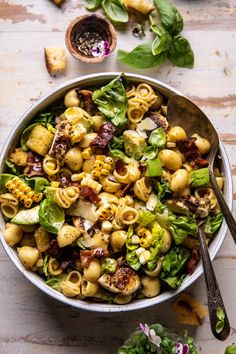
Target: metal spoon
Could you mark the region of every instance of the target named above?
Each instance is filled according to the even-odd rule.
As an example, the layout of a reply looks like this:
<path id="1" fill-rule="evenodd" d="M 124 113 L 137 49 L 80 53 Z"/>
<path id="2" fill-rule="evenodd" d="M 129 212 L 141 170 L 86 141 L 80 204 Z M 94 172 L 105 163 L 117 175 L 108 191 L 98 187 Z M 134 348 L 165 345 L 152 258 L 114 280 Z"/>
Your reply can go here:
<path id="1" fill-rule="evenodd" d="M 226 204 L 216 182 L 213 170 L 214 160 L 219 148 L 219 141 L 218 136 L 212 124 L 201 110 L 189 100 L 179 95 L 172 95 L 168 101 L 167 112 L 167 117 L 172 126 L 177 125 L 183 126 L 188 136 L 197 133 L 201 136 L 208 139 L 211 145 L 211 152 L 209 155 L 209 169 L 212 185 L 217 197 L 220 195 L 222 202 L 227 208 L 230 215 L 231 213 Z M 207 290 L 208 305 L 210 322 L 213 335 L 220 340 L 225 340 L 228 336 L 230 332 L 230 326 L 223 301 L 210 258 L 206 241 L 203 224 L 199 228 L 199 239 L 201 251 L 204 272 Z M 217 327 L 219 320 L 217 316 L 217 310 L 219 311 L 220 308 L 224 314 L 224 327 L 218 334 Z M 219 199 L 218 200 L 221 206 Z"/>
<path id="2" fill-rule="evenodd" d="M 208 139 L 211 145 L 211 149 L 208 155 L 209 169 L 210 178 L 212 186 L 220 206 L 221 210 L 224 215 L 226 221 L 232 236 L 236 244 L 236 223 L 232 214 L 228 206 L 225 201 L 214 175 L 214 170 L 213 170 L 215 158 L 218 152 L 219 148 L 219 139 L 216 131 L 214 127 L 210 121 L 204 113 L 193 103 L 188 99 L 182 96 L 178 95 L 172 95 L 168 101 L 167 110 L 167 117 L 169 122 L 173 125 L 178 125 L 183 126 L 188 136 L 190 136 L 195 133 L 197 133 L 202 137 Z"/>

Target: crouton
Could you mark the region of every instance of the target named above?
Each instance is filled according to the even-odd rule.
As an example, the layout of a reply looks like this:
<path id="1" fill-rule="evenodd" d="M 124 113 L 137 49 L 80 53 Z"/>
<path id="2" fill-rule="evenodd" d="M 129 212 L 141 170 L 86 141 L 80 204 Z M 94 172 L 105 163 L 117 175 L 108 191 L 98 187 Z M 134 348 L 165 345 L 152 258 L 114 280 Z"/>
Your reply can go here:
<path id="1" fill-rule="evenodd" d="M 9 161 L 18 166 L 22 166 L 23 167 L 27 166 L 27 152 L 23 151 L 23 149 L 21 148 L 17 148 L 10 154 Z"/>
<path id="2" fill-rule="evenodd" d="M 56 47 L 46 47 L 48 48 L 44 48 L 44 52 L 46 65 L 48 71 L 50 75 L 55 75 L 63 72 L 64 70 L 65 72 L 66 64 L 66 56 L 64 48 Z"/>
<path id="3" fill-rule="evenodd" d="M 36 125 L 32 130 L 26 144 L 30 150 L 31 150 L 37 153 L 42 156 L 46 155 L 52 143 L 54 135 L 44 127 L 41 125 Z"/>
<path id="4" fill-rule="evenodd" d="M 173 307 L 177 315 L 177 319 L 180 324 L 191 325 L 201 325 L 202 323 L 203 318 L 207 315 L 208 312 L 206 307 L 201 304 L 188 294 L 184 293 L 177 300 L 174 304 Z"/>
<path id="5" fill-rule="evenodd" d="M 51 3 L 52 1 L 55 5 L 60 6 L 63 2 L 65 0 L 51 0 Z"/>

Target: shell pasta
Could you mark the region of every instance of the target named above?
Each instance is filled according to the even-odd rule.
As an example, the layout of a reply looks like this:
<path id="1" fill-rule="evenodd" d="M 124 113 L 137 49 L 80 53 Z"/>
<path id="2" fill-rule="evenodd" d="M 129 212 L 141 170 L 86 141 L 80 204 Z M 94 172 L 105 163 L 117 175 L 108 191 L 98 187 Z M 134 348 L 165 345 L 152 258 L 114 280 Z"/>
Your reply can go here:
<path id="1" fill-rule="evenodd" d="M 84 88 L 82 95 L 79 87 L 71 87 L 62 99 L 35 116 L 23 132 L 17 145 L 6 159 L 6 167 L 0 177 L 0 209 L 6 223 L 3 233 L 6 244 L 15 248 L 19 258 L 27 270 L 37 273 L 47 285 L 67 297 L 87 301 L 103 301 L 121 305 L 138 299 L 158 296 L 166 287 L 175 291 L 188 274 L 192 274 L 198 260 L 198 226 L 203 223 L 209 244 L 218 231 L 224 218 L 210 183 L 207 156 L 211 149 L 209 140 L 196 131 L 189 137 L 183 126 L 171 126 L 167 118 L 168 98 L 146 82 L 126 82 L 121 75 L 102 87 Z M 153 6 L 144 1 L 125 1 L 126 5 L 146 14 Z M 215 172 L 220 189 L 224 189 L 224 179 L 218 168 Z"/>

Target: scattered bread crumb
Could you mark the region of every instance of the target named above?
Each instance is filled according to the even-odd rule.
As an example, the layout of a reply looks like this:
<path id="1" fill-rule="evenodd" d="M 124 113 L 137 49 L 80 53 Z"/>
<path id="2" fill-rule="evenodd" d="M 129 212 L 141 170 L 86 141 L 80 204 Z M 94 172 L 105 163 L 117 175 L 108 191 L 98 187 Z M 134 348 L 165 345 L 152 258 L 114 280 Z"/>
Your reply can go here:
<path id="1" fill-rule="evenodd" d="M 55 75 L 64 72 L 66 68 L 66 56 L 64 48 L 56 47 L 46 47 L 48 48 L 44 48 L 44 52 L 46 65 L 48 71 L 50 75 Z"/>
<path id="2" fill-rule="evenodd" d="M 180 296 L 174 304 L 173 307 L 175 312 L 177 316 L 177 320 L 180 324 L 184 324 L 187 325 L 187 324 L 195 326 L 202 325 L 202 321 L 205 316 L 206 318 L 206 316 L 208 312 L 207 308 L 201 304 L 191 296 L 185 293 Z"/>

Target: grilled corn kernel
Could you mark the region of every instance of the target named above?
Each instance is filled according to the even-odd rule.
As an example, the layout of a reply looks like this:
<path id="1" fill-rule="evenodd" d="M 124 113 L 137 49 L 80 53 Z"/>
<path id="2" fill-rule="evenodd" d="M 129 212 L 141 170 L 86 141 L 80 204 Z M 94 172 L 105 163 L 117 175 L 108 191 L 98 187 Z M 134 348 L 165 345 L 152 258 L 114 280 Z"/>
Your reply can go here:
<path id="1" fill-rule="evenodd" d="M 37 201 L 38 202 L 42 199 L 43 195 L 42 193 L 36 193 L 24 182 L 18 177 L 14 177 L 14 178 L 8 181 L 5 185 L 5 186 L 19 201 L 23 202 L 23 203 L 26 208 L 30 208 L 31 204 L 32 206 L 33 201 Z"/>
<path id="2" fill-rule="evenodd" d="M 101 220 L 109 220 L 114 216 L 114 212 L 112 204 L 104 203 L 104 205 L 100 207 L 99 208 L 97 212 L 98 214 L 98 219 Z"/>
<path id="3" fill-rule="evenodd" d="M 80 181 L 84 178 L 91 178 L 93 177 L 89 174 L 85 172 L 82 172 L 78 174 L 73 174 L 71 175 L 71 179 L 73 182 Z"/>
<path id="4" fill-rule="evenodd" d="M 81 186 L 87 186 L 93 189 L 94 189 L 94 191 L 98 194 L 100 191 L 102 187 L 102 185 L 96 181 L 95 181 L 90 178 L 89 178 L 86 177 L 81 180 Z"/>
<path id="5" fill-rule="evenodd" d="M 139 256 L 139 260 L 141 264 L 145 264 L 149 261 L 151 254 L 147 249 L 146 251 L 145 251 Z"/>

